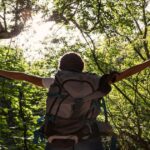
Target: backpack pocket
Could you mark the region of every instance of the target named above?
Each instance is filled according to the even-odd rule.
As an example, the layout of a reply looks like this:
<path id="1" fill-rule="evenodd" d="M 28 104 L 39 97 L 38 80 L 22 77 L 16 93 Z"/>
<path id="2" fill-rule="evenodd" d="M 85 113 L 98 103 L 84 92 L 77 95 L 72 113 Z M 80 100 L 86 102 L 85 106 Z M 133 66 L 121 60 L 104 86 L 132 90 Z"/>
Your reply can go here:
<path id="1" fill-rule="evenodd" d="M 56 99 L 55 100 L 52 107 L 51 108 L 48 113 L 53 115 L 56 116 L 66 119 L 68 119 L 72 117 L 74 111 L 73 110 L 74 105 L 74 101 L 72 100 L 70 96 L 66 96 L 63 98 L 59 97 Z"/>

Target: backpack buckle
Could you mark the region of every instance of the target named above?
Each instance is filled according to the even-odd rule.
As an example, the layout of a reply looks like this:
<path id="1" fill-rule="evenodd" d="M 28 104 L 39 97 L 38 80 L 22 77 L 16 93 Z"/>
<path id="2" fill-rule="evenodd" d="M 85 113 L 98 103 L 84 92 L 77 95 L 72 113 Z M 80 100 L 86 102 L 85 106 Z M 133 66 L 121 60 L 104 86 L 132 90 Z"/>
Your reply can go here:
<path id="1" fill-rule="evenodd" d="M 48 138 L 48 142 L 51 143 L 53 143 L 54 140 L 73 140 L 76 145 L 78 142 L 79 141 L 78 136 L 74 135 L 61 136 L 59 135 L 54 135 L 52 136 L 51 136 Z"/>

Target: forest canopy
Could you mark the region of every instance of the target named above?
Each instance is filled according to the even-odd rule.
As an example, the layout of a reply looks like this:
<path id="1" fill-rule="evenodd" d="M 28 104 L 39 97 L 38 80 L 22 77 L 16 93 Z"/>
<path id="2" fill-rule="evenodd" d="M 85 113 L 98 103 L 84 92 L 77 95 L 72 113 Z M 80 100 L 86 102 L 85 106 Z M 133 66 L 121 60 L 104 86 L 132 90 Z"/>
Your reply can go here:
<path id="1" fill-rule="evenodd" d="M 45 50 L 42 59 L 36 59 L 36 61 L 27 61 L 24 49 L 18 47 L 8 43 L 0 45 L 0 69 L 25 72 L 31 74 L 46 77 L 52 76 L 56 73 L 59 59 L 64 53 L 72 51 L 80 53 L 85 63 L 85 71 L 91 72 L 100 75 L 114 71 L 122 71 L 130 67 L 150 59 L 150 4 L 149 0 L 117 0 L 115 1 L 109 0 L 36 0 L 0 0 L 0 40 L 10 40 L 10 42 L 31 28 L 28 22 L 34 21 L 34 15 L 42 14 L 40 19 L 43 23 L 48 22 L 53 22 L 57 26 L 63 28 L 66 32 L 60 36 L 53 36 L 50 30 L 47 32 L 47 36 L 42 42 Z M 24 150 L 44 149 L 44 142 L 37 145 L 33 145 L 33 136 L 34 132 L 41 124 L 36 121 L 45 114 L 45 110 L 46 90 L 32 85 L 26 82 L 16 81 L 0 77 L 0 145 L 0 149 L 7 150 L 26 149 Z M 117 83 L 112 86 L 112 91 L 105 99 L 107 106 L 109 116 L 109 120 L 118 138 L 118 143 L 121 149 L 126 150 L 134 149 L 145 150 L 149 149 L 150 133 L 149 129 L 150 111 L 150 70 L 149 68 L 135 75 Z M 30 47 L 27 48 L 28 54 L 32 55 Z M 102 119 L 101 114 L 98 119 Z M 75 38 L 74 42 L 70 40 Z M 58 30 L 63 32 L 59 27 Z"/>

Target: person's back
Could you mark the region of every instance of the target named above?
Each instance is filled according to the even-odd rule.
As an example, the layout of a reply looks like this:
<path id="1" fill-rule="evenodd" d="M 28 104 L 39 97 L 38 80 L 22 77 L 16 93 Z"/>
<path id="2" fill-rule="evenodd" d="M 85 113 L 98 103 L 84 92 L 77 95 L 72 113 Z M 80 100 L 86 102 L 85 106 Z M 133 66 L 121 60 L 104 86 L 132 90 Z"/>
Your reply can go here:
<path id="1" fill-rule="evenodd" d="M 97 134 L 93 128 L 93 126 L 95 127 L 96 118 L 99 113 L 99 99 L 101 98 L 109 92 L 111 88 L 106 81 L 106 78 L 101 78 L 95 74 L 88 73 L 82 72 L 83 70 L 84 64 L 81 58 L 78 54 L 74 53 L 68 53 L 63 56 L 60 61 L 59 70 L 55 76 L 54 83 L 50 86 L 48 94 L 46 112 L 46 116 L 44 130 L 45 134 L 47 137 L 49 142 L 47 145 L 47 150 L 51 147 L 55 148 L 62 149 L 62 146 L 75 148 L 79 146 L 86 147 L 85 150 L 91 149 L 94 150 L 94 147 L 98 149 L 102 149 L 101 143 L 99 137 L 95 136 Z M 92 140 L 95 144 L 90 147 L 91 142 L 88 140 Z M 75 143 L 70 144 L 70 140 Z M 76 139 L 72 139 L 73 136 Z"/>
<path id="2" fill-rule="evenodd" d="M 68 71 L 58 71 L 57 75 L 56 73 L 56 78 L 54 82 L 51 86 L 48 93 L 47 103 L 46 114 L 48 118 L 50 117 L 54 119 L 53 124 L 55 121 L 55 125 L 53 128 L 59 132 L 61 134 L 70 134 L 76 132 L 78 132 L 81 128 L 85 127 L 86 121 L 95 120 L 97 116 L 99 113 L 99 99 L 107 93 L 100 92 L 99 88 L 99 83 L 100 77 L 97 77 L 99 76 L 88 73 L 83 73 Z"/>

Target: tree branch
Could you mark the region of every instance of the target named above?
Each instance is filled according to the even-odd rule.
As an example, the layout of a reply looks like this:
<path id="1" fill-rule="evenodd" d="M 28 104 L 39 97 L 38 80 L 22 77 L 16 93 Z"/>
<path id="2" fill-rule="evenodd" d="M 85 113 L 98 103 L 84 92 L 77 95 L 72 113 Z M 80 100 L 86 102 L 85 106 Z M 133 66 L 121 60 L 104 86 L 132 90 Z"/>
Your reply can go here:
<path id="1" fill-rule="evenodd" d="M 146 38 L 147 38 L 147 31 L 148 33 L 147 25 L 148 27 L 147 22 L 145 9 L 146 7 L 146 1 L 144 0 L 143 1 L 142 9 L 143 13 L 143 19 L 144 25 L 144 29 L 143 40 L 144 38 L 143 43 L 144 48 L 147 58 L 150 58 L 150 54 L 148 48 L 148 42 Z"/>
<path id="2" fill-rule="evenodd" d="M 3 10 L 3 15 L 4 27 L 5 31 L 7 31 L 7 27 L 6 18 L 6 9 L 5 0 L 2 0 L 2 5 L 4 9 Z"/>
<path id="3" fill-rule="evenodd" d="M 134 46 L 133 48 L 136 53 L 138 54 L 141 59 L 145 61 L 147 59 L 145 58 L 144 57 L 140 52 L 139 49 L 138 49 Z M 125 38 L 126 38 L 127 41 L 131 44 L 132 44 L 132 42 L 128 36 L 124 35 L 123 35 L 116 30 L 114 32 L 119 35 Z"/>
<path id="4" fill-rule="evenodd" d="M 20 34 L 24 27 L 24 26 L 21 22 L 21 24 L 15 27 L 14 28 L 14 29 L 9 32 L 5 31 L 6 32 L 1 32 L 0 35 L 0 39 L 7 39 L 12 38 Z"/>
<path id="5" fill-rule="evenodd" d="M 125 7 L 126 5 L 126 9 L 129 13 L 133 19 L 141 35 L 143 34 L 139 24 L 136 19 L 132 14 L 130 10 L 127 5 L 126 3 Z"/>
<path id="6" fill-rule="evenodd" d="M 19 114 L 21 118 L 23 123 L 24 135 L 24 150 L 28 150 L 27 141 L 27 127 L 26 123 L 25 116 L 23 109 L 23 93 L 22 89 L 19 89 Z"/>

